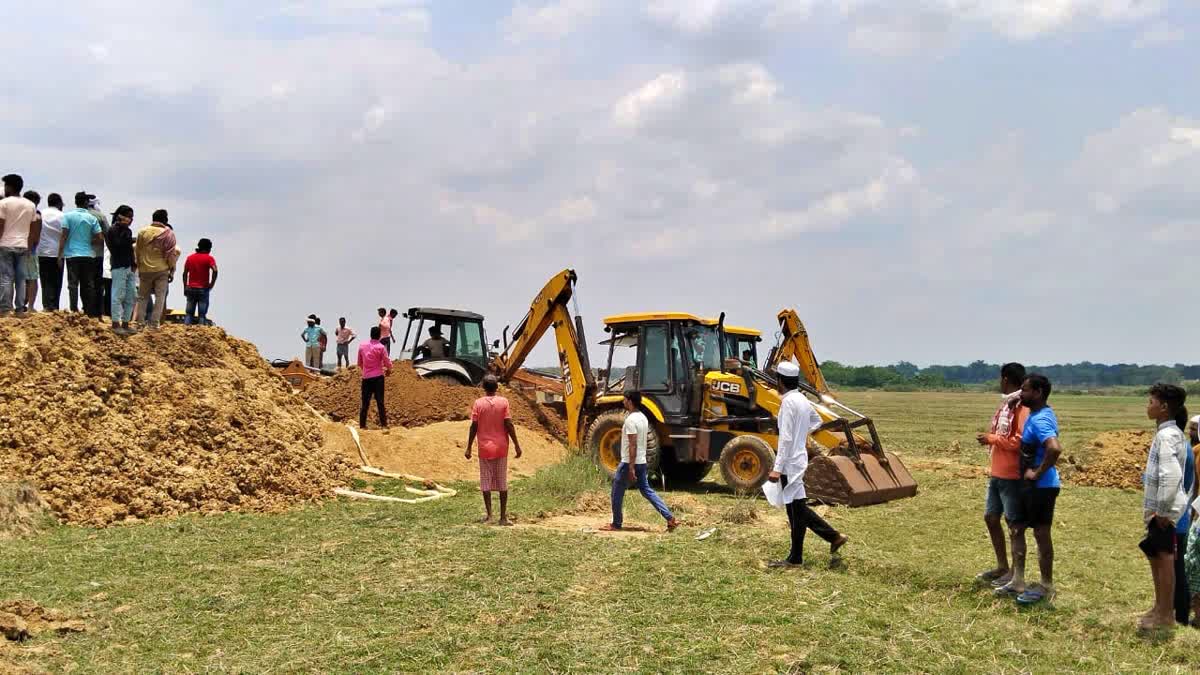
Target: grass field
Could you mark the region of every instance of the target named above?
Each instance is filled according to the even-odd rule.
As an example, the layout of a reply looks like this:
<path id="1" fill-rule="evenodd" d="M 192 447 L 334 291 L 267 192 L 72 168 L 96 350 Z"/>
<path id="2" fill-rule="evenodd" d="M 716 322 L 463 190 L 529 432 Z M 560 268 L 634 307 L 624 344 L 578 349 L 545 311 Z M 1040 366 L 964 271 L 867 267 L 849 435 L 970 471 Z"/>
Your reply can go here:
<path id="1" fill-rule="evenodd" d="M 74 672 L 440 671 L 1007 672 L 1111 671 L 1192 673 L 1200 662 L 1200 633 L 1188 630 L 1150 641 L 1133 631 L 1134 616 L 1150 605 L 1150 576 L 1138 551 L 1140 494 L 1067 486 L 1060 501 L 1056 530 L 1058 600 L 1054 607 L 1020 610 L 971 585 L 972 576 L 991 562 L 980 518 L 984 482 L 943 471 L 916 471 L 922 493 L 915 499 L 859 510 L 833 509 L 829 520 L 852 536 L 843 566 L 831 569 L 826 545 L 810 538 L 806 570 L 766 571 L 761 562 L 786 552 L 782 515 L 757 502 L 758 523 L 725 523 L 723 515 L 745 513 L 748 505 L 714 483 L 665 495 L 695 525 L 667 534 L 619 538 L 530 526 L 506 529 L 469 524 L 481 510 L 468 484 L 459 497 L 418 507 L 335 502 L 278 515 L 194 517 L 100 531 L 62 526 L 0 548 L 0 598 L 27 597 L 51 607 L 92 614 L 92 632 L 0 651 L 0 663 Z M 886 444 L 908 456 L 967 463 L 984 460 L 972 438 L 994 410 L 995 396 L 973 394 L 858 393 L 848 401 L 877 419 Z M 513 484 L 514 509 L 522 523 L 572 506 L 579 492 L 607 490 L 604 480 L 578 459 Z M 1056 401 L 1068 454 L 1099 430 L 1146 427 L 1140 398 L 1063 397 Z M 631 519 L 661 527 L 639 496 L 626 501 Z M 695 541 L 700 526 L 719 528 L 711 539 Z M 377 483 L 381 493 L 398 486 Z"/>

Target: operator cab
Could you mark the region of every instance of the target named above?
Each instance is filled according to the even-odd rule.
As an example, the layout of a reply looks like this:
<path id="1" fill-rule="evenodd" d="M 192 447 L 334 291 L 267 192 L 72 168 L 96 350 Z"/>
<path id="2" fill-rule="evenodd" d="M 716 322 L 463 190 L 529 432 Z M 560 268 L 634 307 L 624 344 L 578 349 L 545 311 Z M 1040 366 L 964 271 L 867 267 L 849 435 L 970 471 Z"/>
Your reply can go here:
<path id="1" fill-rule="evenodd" d="M 722 354 L 718 326 L 686 313 L 663 312 L 615 315 L 605 319 L 605 330 L 611 335 L 603 344 L 609 345 L 607 394 L 621 394 L 627 390 L 638 390 L 661 408 L 667 424 L 683 424 L 698 414 L 703 395 L 704 373 L 721 368 Z"/>
<path id="2" fill-rule="evenodd" d="M 762 332 L 756 329 L 745 327 L 725 325 L 724 328 L 726 344 L 724 354 L 728 357 L 736 358 L 745 363 L 757 369 L 758 365 L 757 346 L 762 340 Z M 715 319 L 705 319 L 711 326 L 716 327 L 719 321 Z"/>
<path id="3" fill-rule="evenodd" d="M 408 322 L 401 348 L 400 359 L 411 359 L 418 372 L 425 376 L 444 374 L 454 377 L 464 384 L 473 384 L 479 382 L 487 371 L 489 360 L 486 336 L 483 325 L 483 316 L 472 312 L 440 308 L 416 307 L 406 311 L 404 315 Z M 441 339 L 430 334 L 430 328 L 435 328 Z"/>

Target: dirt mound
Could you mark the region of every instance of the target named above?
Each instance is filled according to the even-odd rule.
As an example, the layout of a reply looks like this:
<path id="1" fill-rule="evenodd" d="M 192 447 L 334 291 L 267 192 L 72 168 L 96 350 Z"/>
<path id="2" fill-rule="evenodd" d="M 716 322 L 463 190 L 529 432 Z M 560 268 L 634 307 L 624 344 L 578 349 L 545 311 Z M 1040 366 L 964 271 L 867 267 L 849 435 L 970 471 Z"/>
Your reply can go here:
<path id="1" fill-rule="evenodd" d="M 469 462 L 463 457 L 470 423 L 463 422 L 443 422 L 419 428 L 393 428 L 386 432 L 375 430 L 359 431 L 360 439 L 371 465 L 393 473 L 407 473 L 438 481 L 464 480 L 479 481 L 478 448 Z M 508 465 L 511 476 L 530 476 L 540 468 L 560 462 L 565 454 L 564 445 L 541 431 L 517 425 L 517 433 L 522 445 L 523 455 L 519 460 L 510 454 Z M 345 424 L 329 423 L 324 428 L 327 447 L 338 451 L 356 463 L 360 462 L 358 451 Z"/>
<path id="2" fill-rule="evenodd" d="M 57 515 L 67 522 L 95 525 L 196 511 L 207 512 L 274 509 L 325 496 L 349 479 L 353 467 L 338 454 L 321 449 L 320 421 L 248 343 L 228 336 L 220 328 L 170 325 L 159 331 L 128 337 L 117 336 L 105 325 L 77 314 L 49 313 L 22 319 L 0 319 L 0 344 L 6 346 L 0 359 L 0 478 L 31 481 Z"/>
<path id="3" fill-rule="evenodd" d="M 9 641 L 19 641 L 49 633 L 62 634 L 82 632 L 87 631 L 87 624 L 81 619 L 56 610 L 45 608 L 34 602 L 25 600 L 0 601 L 0 631 Z"/>
<path id="4" fill-rule="evenodd" d="M 468 420 L 473 402 L 482 394 L 478 388 L 450 384 L 421 378 L 409 362 L 395 362 L 392 373 L 386 378 L 385 401 L 390 425 L 418 427 L 439 422 Z M 350 369 L 311 385 L 304 392 L 305 399 L 315 408 L 330 415 L 336 420 L 357 421 L 361 396 L 361 378 L 359 369 Z M 532 401 L 529 396 L 506 387 L 501 387 L 501 394 L 509 399 L 511 413 L 515 423 L 530 427 L 539 427 L 558 438 L 565 438 L 565 424 L 553 409 Z M 373 424 L 378 424 L 374 404 L 367 419 Z"/>
<path id="5" fill-rule="evenodd" d="M 0 483 L 0 540 L 28 535 L 35 532 L 49 519 L 48 506 L 34 487 L 27 483 Z"/>
<path id="6" fill-rule="evenodd" d="M 1072 483 L 1086 486 L 1131 489 L 1142 489 L 1142 476 L 1148 456 L 1148 451 L 1155 434 L 1154 430 L 1122 430 L 1101 433 L 1090 441 L 1084 452 L 1087 462 L 1082 466 L 1075 466 L 1073 471 L 1068 471 L 1068 477 Z M 1068 459 L 1068 468 L 1073 463 Z"/>

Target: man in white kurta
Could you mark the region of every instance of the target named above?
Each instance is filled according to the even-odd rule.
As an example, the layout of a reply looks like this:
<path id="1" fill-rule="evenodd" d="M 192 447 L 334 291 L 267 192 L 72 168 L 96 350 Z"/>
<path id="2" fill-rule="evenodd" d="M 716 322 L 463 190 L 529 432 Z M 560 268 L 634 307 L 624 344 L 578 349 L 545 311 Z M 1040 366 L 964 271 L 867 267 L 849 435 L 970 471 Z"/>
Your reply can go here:
<path id="1" fill-rule="evenodd" d="M 848 537 L 838 532 L 808 506 L 803 478 L 808 466 L 807 441 L 810 433 L 821 425 L 822 421 L 812 404 L 798 388 L 800 376 L 799 366 L 791 362 L 782 362 L 776 371 L 780 391 L 784 394 L 778 416 L 779 437 L 775 463 L 768 480 L 781 482 L 791 533 L 791 549 L 787 559 L 768 563 L 773 567 L 787 567 L 803 565 L 803 548 L 806 531 L 809 529 L 831 544 L 831 555 L 848 541 Z"/>

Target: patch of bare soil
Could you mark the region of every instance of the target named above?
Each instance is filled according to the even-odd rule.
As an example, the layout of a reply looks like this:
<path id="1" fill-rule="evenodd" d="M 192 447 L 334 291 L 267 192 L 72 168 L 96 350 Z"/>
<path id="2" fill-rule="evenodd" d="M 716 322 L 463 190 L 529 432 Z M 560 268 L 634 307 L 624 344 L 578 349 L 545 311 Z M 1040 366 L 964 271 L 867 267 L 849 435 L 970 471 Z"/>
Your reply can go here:
<path id="1" fill-rule="evenodd" d="M 468 420 L 473 403 L 482 393 L 480 389 L 421 378 L 408 361 L 397 361 L 385 381 L 385 403 L 389 424 L 394 426 L 417 427 L 439 422 Z M 361 373 L 356 367 L 310 385 L 302 394 L 313 407 L 339 421 L 357 420 L 361 398 Z M 513 422 L 529 428 L 540 428 L 543 432 L 558 438 L 565 438 L 565 423 L 553 408 L 536 403 L 527 394 L 502 386 L 500 393 L 509 399 Z M 378 425 L 376 409 L 372 404 L 368 418 L 369 424 Z"/>
<path id="2" fill-rule="evenodd" d="M 320 421 L 258 354 L 254 346 L 213 327 L 166 325 L 161 330 L 122 338 L 105 325 L 78 314 L 42 313 L 23 319 L 0 320 L 0 421 L 0 479 L 32 482 L 58 518 L 71 523 L 102 526 L 117 522 L 196 512 L 273 510 L 331 495 L 332 487 L 345 485 L 354 467 L 341 456 L 321 449 Z"/>
<path id="3" fill-rule="evenodd" d="M 1101 433 L 1091 440 L 1083 452 L 1086 462 L 1082 465 L 1077 465 L 1072 458 L 1068 458 L 1064 472 L 1066 478 L 1078 485 L 1136 490 L 1142 488 L 1142 474 L 1145 468 L 1149 449 L 1155 434 L 1153 430 L 1121 430 Z"/>
<path id="4" fill-rule="evenodd" d="M 438 481 L 479 481 L 478 446 L 474 449 L 472 461 L 464 458 L 470 422 L 461 421 L 438 423 L 416 428 L 393 428 L 386 431 L 375 430 L 357 431 L 370 464 L 391 473 L 411 474 Z M 510 477 L 531 476 L 542 467 L 559 463 L 565 455 L 565 446 L 539 429 L 531 429 L 518 424 L 517 431 L 523 451 L 522 457 L 517 460 L 511 447 L 508 463 Z M 338 452 L 356 463 L 362 462 L 349 430 L 344 424 L 328 423 L 323 428 L 327 447 Z"/>
<path id="5" fill-rule="evenodd" d="M 7 640 L 17 642 L 49 634 L 61 635 L 84 632 L 88 629 L 86 622 L 81 618 L 56 610 L 46 608 L 33 601 L 25 600 L 0 601 L 0 632 Z"/>
<path id="6" fill-rule="evenodd" d="M 0 483 L 0 540 L 30 535 L 38 531 L 50 517 L 48 506 L 34 487 L 28 483 Z"/>

